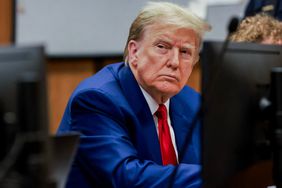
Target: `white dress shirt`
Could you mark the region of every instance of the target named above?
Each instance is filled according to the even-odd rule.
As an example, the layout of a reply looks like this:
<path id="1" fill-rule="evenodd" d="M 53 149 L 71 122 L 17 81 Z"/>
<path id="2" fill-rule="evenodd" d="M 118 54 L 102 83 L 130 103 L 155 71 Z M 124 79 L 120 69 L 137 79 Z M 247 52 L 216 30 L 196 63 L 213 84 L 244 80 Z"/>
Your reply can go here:
<path id="1" fill-rule="evenodd" d="M 144 96 L 149 107 L 154 120 L 155 125 L 158 136 L 159 135 L 158 130 L 158 119 L 155 113 L 157 110 L 159 106 L 159 105 L 144 89 L 139 85 L 140 88 Z M 178 160 L 178 154 L 176 144 L 174 131 L 171 125 L 170 117 L 169 113 L 170 99 L 164 104 L 166 107 L 168 112 L 167 113 L 167 121 L 169 126 L 170 132 L 171 137 L 173 146 L 176 154 L 177 162 Z"/>

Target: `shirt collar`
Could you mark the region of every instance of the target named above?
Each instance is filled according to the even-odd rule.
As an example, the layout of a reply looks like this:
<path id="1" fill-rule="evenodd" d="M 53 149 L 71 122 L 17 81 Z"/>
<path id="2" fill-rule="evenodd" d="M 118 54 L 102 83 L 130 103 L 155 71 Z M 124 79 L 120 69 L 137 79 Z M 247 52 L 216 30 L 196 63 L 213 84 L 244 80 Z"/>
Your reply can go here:
<path id="1" fill-rule="evenodd" d="M 154 114 L 157 110 L 159 106 L 159 104 L 148 94 L 150 93 L 148 93 L 139 85 L 140 88 L 150 109 L 152 115 L 154 115 Z M 167 109 L 169 109 L 170 101 L 170 99 L 169 99 L 163 104 L 165 105 Z"/>

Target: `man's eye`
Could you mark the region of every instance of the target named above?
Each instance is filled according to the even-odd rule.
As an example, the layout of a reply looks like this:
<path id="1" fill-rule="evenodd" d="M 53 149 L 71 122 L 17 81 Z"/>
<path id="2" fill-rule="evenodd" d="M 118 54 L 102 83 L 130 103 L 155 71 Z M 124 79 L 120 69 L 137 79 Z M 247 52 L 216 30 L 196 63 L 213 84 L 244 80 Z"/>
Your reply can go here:
<path id="1" fill-rule="evenodd" d="M 161 44 L 158 44 L 157 47 L 162 49 L 166 47 L 165 46 Z"/>
<path id="2" fill-rule="evenodd" d="M 188 49 L 184 49 L 180 51 L 180 52 L 184 58 L 189 58 L 191 55 L 191 51 L 187 50 Z"/>
<path id="3" fill-rule="evenodd" d="M 182 54 L 190 54 L 190 51 L 186 49 L 184 49 L 180 51 Z"/>
<path id="4" fill-rule="evenodd" d="M 167 52 L 169 48 L 168 46 L 162 44 L 158 44 L 156 45 L 157 49 L 158 52 L 163 54 Z"/>

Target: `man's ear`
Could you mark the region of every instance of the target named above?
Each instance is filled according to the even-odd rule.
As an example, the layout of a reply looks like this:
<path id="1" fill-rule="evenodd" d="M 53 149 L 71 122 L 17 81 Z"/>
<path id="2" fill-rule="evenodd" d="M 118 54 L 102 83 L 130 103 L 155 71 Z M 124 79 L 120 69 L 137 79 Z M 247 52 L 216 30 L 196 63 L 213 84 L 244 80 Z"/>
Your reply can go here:
<path id="1" fill-rule="evenodd" d="M 199 62 L 200 58 L 199 54 L 198 56 L 197 54 L 194 60 L 193 65 L 193 66 L 197 64 Z"/>
<path id="2" fill-rule="evenodd" d="M 138 58 L 137 54 L 138 50 L 138 46 L 139 46 L 137 41 L 133 40 L 130 40 L 128 44 L 128 59 L 129 63 L 133 65 L 134 66 L 138 65 L 137 64 L 137 58 Z"/>

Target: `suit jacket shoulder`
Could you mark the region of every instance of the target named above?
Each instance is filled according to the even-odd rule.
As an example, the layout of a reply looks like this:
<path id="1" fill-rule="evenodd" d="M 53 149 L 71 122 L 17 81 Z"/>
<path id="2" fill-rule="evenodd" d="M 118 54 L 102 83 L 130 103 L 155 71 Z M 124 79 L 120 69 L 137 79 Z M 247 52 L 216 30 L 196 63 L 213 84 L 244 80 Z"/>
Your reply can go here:
<path id="1" fill-rule="evenodd" d="M 162 166 L 159 142 L 157 133 L 155 129 L 154 121 L 148 105 L 129 67 L 125 66 L 124 63 L 118 63 L 106 67 L 93 76 L 81 82 L 74 92 L 70 99 L 58 131 L 58 134 L 69 131 L 77 131 L 81 133 L 81 139 L 79 148 L 68 179 L 67 187 L 75 187 L 82 184 L 86 187 L 133 187 L 135 186 L 148 187 L 155 185 L 155 187 L 163 187 L 168 184 L 169 178 L 174 172 L 175 167 L 171 165 L 167 166 Z M 199 148 L 196 142 L 189 143 L 189 152 L 184 149 L 185 135 L 190 131 L 195 132 L 189 126 L 194 112 L 193 107 L 197 105 L 195 98 L 197 94 L 189 88 L 185 88 L 171 100 L 174 107 L 172 114 L 175 132 L 179 148 L 183 151 L 184 155 L 183 164 L 180 164 L 175 175 L 177 180 L 175 182 L 174 187 L 183 187 L 191 185 L 200 186 L 201 180 L 199 175 L 200 171 L 199 160 L 197 152 Z M 193 101 L 188 103 L 184 100 L 186 95 L 190 96 Z M 186 114 L 185 109 L 190 113 Z"/>

